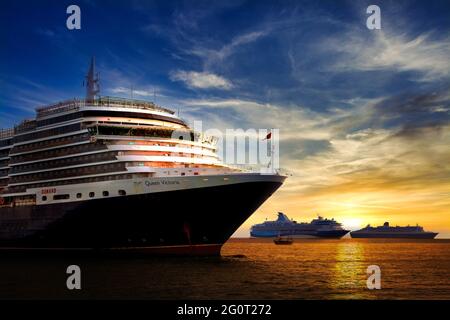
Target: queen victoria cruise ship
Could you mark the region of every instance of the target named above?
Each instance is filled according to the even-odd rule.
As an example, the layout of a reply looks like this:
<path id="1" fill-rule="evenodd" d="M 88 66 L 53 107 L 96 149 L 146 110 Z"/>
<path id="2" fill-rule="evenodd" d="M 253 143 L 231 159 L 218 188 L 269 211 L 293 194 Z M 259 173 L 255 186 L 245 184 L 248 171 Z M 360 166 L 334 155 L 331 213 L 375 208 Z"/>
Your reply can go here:
<path id="1" fill-rule="evenodd" d="M 224 243 L 251 214 L 282 185 L 285 177 L 276 173 L 265 174 L 240 170 L 222 163 L 218 157 L 214 140 L 194 131 L 172 111 L 146 101 L 99 96 L 98 76 L 97 78 L 93 59 L 87 77 L 86 98 L 65 101 L 36 109 L 36 119 L 24 121 L 13 128 L 0 130 L 0 246 L 2 250 L 67 249 L 108 250 L 128 250 L 158 254 L 218 255 Z"/>

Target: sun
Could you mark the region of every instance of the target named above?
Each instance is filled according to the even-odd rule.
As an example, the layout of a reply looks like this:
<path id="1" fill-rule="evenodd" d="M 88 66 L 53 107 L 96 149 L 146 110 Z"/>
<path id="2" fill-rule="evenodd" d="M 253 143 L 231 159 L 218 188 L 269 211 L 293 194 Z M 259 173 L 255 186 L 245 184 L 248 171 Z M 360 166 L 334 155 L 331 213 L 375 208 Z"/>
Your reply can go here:
<path id="1" fill-rule="evenodd" d="M 358 218 L 350 217 L 344 218 L 346 217 L 342 218 L 341 217 L 340 221 L 343 225 L 345 228 L 353 230 L 356 229 L 361 228 L 364 223 L 363 223 L 362 219 Z"/>

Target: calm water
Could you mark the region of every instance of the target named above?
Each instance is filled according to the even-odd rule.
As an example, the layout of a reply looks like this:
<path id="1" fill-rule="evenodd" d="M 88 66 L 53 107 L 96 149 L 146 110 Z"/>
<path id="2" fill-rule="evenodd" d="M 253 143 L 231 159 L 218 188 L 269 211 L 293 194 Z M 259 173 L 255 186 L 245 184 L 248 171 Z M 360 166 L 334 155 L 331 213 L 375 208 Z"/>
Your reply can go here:
<path id="1" fill-rule="evenodd" d="M 73 257 L 0 257 L 0 298 L 21 298 L 32 299 L 36 298 L 149 299 L 432 299 L 450 299 L 450 240 L 419 241 L 385 240 L 297 240 L 292 246 L 277 246 L 268 240 L 230 240 L 224 247 L 221 258 L 173 258 Z M 71 264 L 80 265 L 82 272 L 82 291 L 70 291 L 66 289 L 66 267 Z M 366 267 L 375 264 L 381 268 L 382 290 L 366 290 Z"/>

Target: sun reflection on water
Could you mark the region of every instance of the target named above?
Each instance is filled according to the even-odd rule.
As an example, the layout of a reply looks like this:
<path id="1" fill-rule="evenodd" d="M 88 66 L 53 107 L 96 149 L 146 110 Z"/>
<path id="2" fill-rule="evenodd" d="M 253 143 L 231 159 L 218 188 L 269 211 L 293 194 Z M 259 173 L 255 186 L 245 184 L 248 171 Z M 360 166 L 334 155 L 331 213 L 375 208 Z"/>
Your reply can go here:
<path id="1" fill-rule="evenodd" d="M 332 277 L 329 282 L 330 288 L 333 292 L 339 292 L 339 296 L 335 298 L 352 299 L 359 299 L 367 297 L 364 291 L 360 290 L 366 286 L 366 269 L 368 265 L 365 260 L 365 249 L 366 249 L 362 243 L 350 242 L 343 242 L 334 246 L 335 250 L 334 257 L 335 262 L 331 269 L 332 271 Z"/>

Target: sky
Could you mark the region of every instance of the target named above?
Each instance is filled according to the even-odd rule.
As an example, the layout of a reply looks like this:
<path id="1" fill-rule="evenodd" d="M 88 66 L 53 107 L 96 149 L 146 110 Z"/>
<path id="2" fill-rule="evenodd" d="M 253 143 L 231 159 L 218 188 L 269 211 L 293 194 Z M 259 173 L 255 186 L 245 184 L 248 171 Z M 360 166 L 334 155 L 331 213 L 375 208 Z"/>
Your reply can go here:
<path id="1" fill-rule="evenodd" d="M 26 118 L 33 118 L 35 107 L 84 95 L 82 84 L 91 56 L 96 56 L 102 95 L 131 97 L 154 101 L 162 106 L 177 110 L 186 121 L 202 120 L 204 128 L 280 129 L 280 166 L 290 174 L 285 183 L 234 235 L 247 236 L 251 225 L 268 219 L 275 219 L 277 210 L 298 221 L 309 221 L 319 214 L 339 221 L 352 230 L 371 224 L 375 226 L 389 220 L 393 225 L 421 224 L 425 229 L 441 232 L 440 237 L 450 237 L 450 4 L 446 1 L 199 1 L 94 1 L 43 1 L 1 0 L 0 8 L 0 128 L 10 127 Z M 70 30 L 66 28 L 67 8 L 72 3 L 81 8 L 81 30 Z M 367 6 L 377 4 L 381 10 L 381 30 L 369 30 L 366 26 Z"/>

